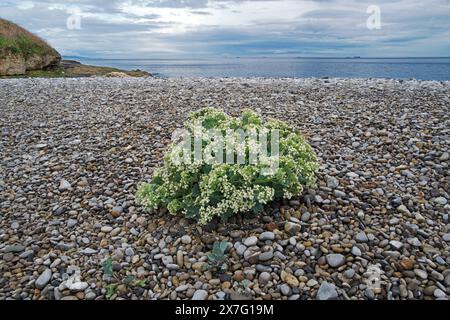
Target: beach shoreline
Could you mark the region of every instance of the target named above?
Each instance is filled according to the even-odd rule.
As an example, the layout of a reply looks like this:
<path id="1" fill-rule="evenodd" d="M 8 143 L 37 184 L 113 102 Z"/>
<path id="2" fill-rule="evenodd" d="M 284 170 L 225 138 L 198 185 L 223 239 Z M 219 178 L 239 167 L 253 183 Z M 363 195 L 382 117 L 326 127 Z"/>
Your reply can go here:
<path id="1" fill-rule="evenodd" d="M 117 287 L 109 299 L 241 299 L 245 298 L 260 299 L 446 299 L 450 293 L 449 156 L 449 129 L 450 81 L 432 81 L 381 79 L 308 78 L 118 78 L 91 77 L 85 78 L 0 79 L 0 262 L 0 299 L 106 299 L 108 285 L 115 283 Z M 242 215 L 233 218 L 227 223 L 215 222 L 203 227 L 179 216 L 172 216 L 162 210 L 150 214 L 133 202 L 138 183 L 150 180 L 153 170 L 161 164 L 162 156 L 174 130 L 181 127 L 189 112 L 206 107 L 219 108 L 236 117 L 246 107 L 263 116 L 283 120 L 299 129 L 317 153 L 320 167 L 316 186 L 305 190 L 301 197 L 269 204 L 260 216 Z M 229 269 L 222 275 L 202 268 L 214 241 L 229 241 L 232 247 L 227 254 Z M 368 286 L 370 267 L 379 268 L 380 288 Z M 116 278 L 105 275 L 102 265 L 110 258 Z M 122 280 L 129 274 L 142 281 L 139 285 L 124 284 Z M 245 278 L 252 285 L 242 286 Z"/>

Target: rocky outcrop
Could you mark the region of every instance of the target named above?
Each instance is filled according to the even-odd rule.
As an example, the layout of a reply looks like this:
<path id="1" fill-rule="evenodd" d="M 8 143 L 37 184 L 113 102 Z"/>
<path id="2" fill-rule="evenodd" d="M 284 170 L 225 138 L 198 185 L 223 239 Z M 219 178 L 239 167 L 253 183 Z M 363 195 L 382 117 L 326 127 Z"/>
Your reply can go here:
<path id="1" fill-rule="evenodd" d="M 0 49 L 0 75 L 18 75 L 26 73 L 26 62 L 24 58 L 21 54 L 15 54 L 11 52 L 7 52 L 4 50 Z"/>
<path id="2" fill-rule="evenodd" d="M 60 62 L 61 58 L 60 54 L 43 40 L 17 25 L 6 20 L 0 19 L 0 76 L 5 75 L 9 76 L 14 75 L 21 75 L 26 73 L 26 71 L 37 70 L 41 70 L 51 66 L 56 65 Z"/>
<path id="3" fill-rule="evenodd" d="M 49 53 L 41 55 L 36 54 L 29 56 L 26 60 L 26 70 L 39 70 L 44 69 L 53 65 L 57 65 L 60 61 L 61 60 L 61 56 L 55 51 L 55 53 Z"/>

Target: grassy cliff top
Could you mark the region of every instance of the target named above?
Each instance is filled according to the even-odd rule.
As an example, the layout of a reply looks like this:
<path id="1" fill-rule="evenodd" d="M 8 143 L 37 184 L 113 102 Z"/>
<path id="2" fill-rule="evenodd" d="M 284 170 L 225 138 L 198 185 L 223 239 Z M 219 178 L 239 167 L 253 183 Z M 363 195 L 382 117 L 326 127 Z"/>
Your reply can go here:
<path id="1" fill-rule="evenodd" d="M 7 20 L 0 18 L 0 51 L 10 52 L 16 54 L 22 54 L 25 58 L 35 54 L 53 54 L 58 55 L 57 51 L 40 38 L 21 27 Z"/>

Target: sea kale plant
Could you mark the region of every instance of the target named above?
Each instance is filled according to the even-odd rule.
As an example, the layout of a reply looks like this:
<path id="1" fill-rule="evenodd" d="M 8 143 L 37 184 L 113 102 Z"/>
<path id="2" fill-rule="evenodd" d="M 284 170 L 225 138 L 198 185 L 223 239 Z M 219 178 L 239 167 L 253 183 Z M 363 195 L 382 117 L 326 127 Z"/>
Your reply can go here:
<path id="1" fill-rule="evenodd" d="M 245 110 L 240 118 L 234 118 L 217 109 L 207 108 L 190 115 L 183 130 L 175 133 L 166 153 L 163 166 L 154 171 L 152 182 L 139 185 L 136 197 L 137 202 L 150 209 L 167 208 L 172 215 L 183 213 L 186 217 L 198 220 L 200 224 L 205 224 L 218 217 L 225 221 L 231 216 L 239 213 L 252 212 L 256 213 L 262 210 L 264 205 L 276 199 L 288 199 L 302 193 L 303 187 L 313 184 L 318 166 L 315 153 L 308 143 L 296 129 L 281 121 L 270 119 L 266 121 L 250 110 Z"/>

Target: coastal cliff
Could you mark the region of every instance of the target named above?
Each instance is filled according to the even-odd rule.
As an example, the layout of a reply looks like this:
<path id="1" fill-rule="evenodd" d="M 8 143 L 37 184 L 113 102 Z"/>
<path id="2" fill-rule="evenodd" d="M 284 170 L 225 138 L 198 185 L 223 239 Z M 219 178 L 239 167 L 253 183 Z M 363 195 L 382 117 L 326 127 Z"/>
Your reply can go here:
<path id="1" fill-rule="evenodd" d="M 15 77 L 86 77 L 95 76 L 118 77 L 143 77 L 152 76 L 148 72 L 140 70 L 127 71 L 109 67 L 105 67 L 85 65 L 76 61 L 68 60 L 61 60 L 61 55 L 52 47 L 42 39 L 14 23 L 0 18 L 0 77 L 4 78 Z"/>
<path id="2" fill-rule="evenodd" d="M 53 48 L 40 38 L 21 27 L 7 20 L 0 19 L 0 75 L 22 75 L 29 71 L 38 70 L 42 70 L 51 66 L 56 65 L 60 62 L 61 58 L 60 54 Z"/>

